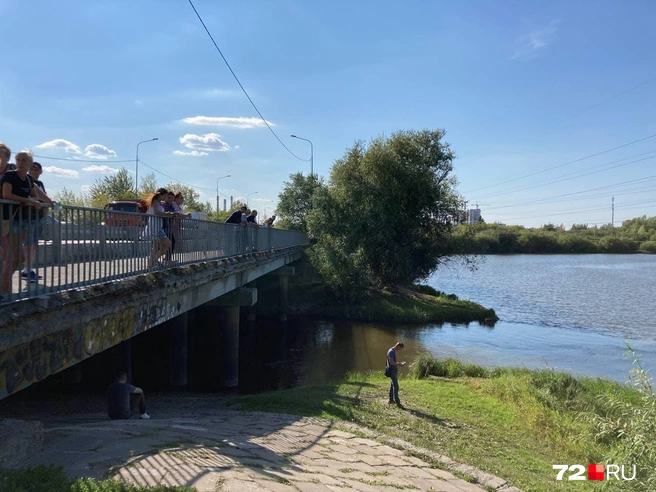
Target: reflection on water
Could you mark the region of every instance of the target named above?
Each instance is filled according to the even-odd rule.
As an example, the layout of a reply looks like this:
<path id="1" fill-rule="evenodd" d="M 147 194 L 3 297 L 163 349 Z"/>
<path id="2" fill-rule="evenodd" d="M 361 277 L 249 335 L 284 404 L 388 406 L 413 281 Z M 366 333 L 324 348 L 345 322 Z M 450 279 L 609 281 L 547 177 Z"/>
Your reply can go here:
<path id="1" fill-rule="evenodd" d="M 452 357 L 490 367 L 505 366 L 566 370 L 582 375 L 610 377 L 621 382 L 626 381 L 632 363 L 625 358 L 626 346 L 621 339 L 592 333 L 584 335 L 564 329 L 531 327 L 514 323 L 500 323 L 493 328 L 475 323 L 468 325 L 386 325 L 366 323 L 319 321 L 299 318 L 290 320 L 286 325 L 275 321 L 263 321 L 243 327 L 240 359 L 240 391 L 246 393 L 318 384 L 346 375 L 350 371 L 384 370 L 386 352 L 398 339 L 407 343 L 402 358 L 411 362 L 418 354 L 429 353 L 439 358 Z M 647 366 L 653 367 L 656 360 L 656 342 L 638 342 L 636 347 Z M 406 373 L 407 367 L 400 370 Z"/>
<path id="2" fill-rule="evenodd" d="M 494 308 L 502 320 L 492 328 L 475 323 L 468 325 L 415 325 L 335 322 L 293 319 L 287 325 L 263 321 L 242 330 L 240 373 L 240 390 L 246 392 L 318 384 L 353 371 L 383 370 L 386 352 L 398 339 L 407 342 L 402 357 L 411 362 L 420 353 L 430 353 L 437 357 L 453 357 L 487 366 L 513 366 L 567 370 L 577 374 L 608 377 L 625 382 L 631 368 L 631 361 L 626 359 L 626 339 L 638 352 L 646 368 L 656 368 L 656 310 L 653 306 L 653 295 L 656 290 L 656 256 L 629 255 L 541 256 L 518 255 L 487 257 L 476 272 L 448 270 L 438 272 L 428 283 L 437 288 Z"/>

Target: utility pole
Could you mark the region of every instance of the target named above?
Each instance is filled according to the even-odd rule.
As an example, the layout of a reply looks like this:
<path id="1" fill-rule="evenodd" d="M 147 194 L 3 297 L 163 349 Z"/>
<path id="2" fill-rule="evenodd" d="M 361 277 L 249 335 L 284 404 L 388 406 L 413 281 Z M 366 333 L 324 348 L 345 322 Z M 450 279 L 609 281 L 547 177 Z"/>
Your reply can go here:
<path id="1" fill-rule="evenodd" d="M 614 197 L 612 197 L 612 221 L 611 223 L 613 229 L 614 227 Z"/>

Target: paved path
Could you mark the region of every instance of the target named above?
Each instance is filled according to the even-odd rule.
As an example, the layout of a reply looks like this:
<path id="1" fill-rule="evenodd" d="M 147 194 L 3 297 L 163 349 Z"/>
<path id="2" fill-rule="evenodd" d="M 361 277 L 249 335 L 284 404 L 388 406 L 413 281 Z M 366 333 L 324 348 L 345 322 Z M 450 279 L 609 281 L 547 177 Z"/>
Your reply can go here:
<path id="1" fill-rule="evenodd" d="M 340 425 L 326 420 L 287 415 L 230 410 L 209 400 L 198 399 L 186 402 L 186 411 L 154 414 L 152 420 L 109 421 L 103 414 L 85 413 L 44 422 L 44 449 L 23 465 L 50 464 L 62 465 L 71 476 L 114 477 L 142 485 L 168 484 L 193 486 L 199 491 L 352 491 L 397 491 L 402 489 L 450 492 L 481 492 L 486 490 L 483 485 L 506 492 L 518 490 L 507 486 L 503 480 L 478 472 L 479 484 L 472 484 L 413 456 L 408 452 L 385 444 L 367 435 L 365 430 L 350 426 L 348 432 L 335 428 Z M 444 457 L 437 457 L 443 463 L 457 465 Z"/>

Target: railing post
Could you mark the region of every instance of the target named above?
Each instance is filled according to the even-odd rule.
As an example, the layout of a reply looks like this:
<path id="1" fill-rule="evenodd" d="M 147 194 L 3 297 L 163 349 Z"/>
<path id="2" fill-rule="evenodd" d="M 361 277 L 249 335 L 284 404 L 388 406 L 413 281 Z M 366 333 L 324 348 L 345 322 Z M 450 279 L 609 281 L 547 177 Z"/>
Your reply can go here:
<path id="1" fill-rule="evenodd" d="M 62 241 L 61 220 L 57 221 L 53 220 L 51 224 L 52 255 L 53 263 L 58 264 L 62 263 Z M 52 218 L 54 219 L 54 213 Z M 61 214 L 59 218 L 61 219 Z"/>

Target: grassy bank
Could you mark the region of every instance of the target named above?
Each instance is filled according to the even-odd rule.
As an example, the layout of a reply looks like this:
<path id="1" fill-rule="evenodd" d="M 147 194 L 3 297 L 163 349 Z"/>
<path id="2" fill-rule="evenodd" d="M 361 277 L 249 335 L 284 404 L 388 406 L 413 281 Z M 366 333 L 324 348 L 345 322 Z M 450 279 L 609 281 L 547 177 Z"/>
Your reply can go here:
<path id="1" fill-rule="evenodd" d="M 439 292 L 427 286 L 398 287 L 392 290 L 381 291 L 372 289 L 365 293 L 357 303 L 344 302 L 332 296 L 326 286 L 321 284 L 290 287 L 290 309 L 297 314 L 327 318 L 348 319 L 360 321 L 380 322 L 427 323 L 441 323 L 445 322 L 462 323 L 478 321 L 482 322 L 496 320 L 496 315 L 493 309 L 488 309 L 473 302 L 458 299 L 454 296 Z"/>
<path id="2" fill-rule="evenodd" d="M 161 485 L 152 487 L 142 487 L 111 480 L 105 480 L 99 481 L 85 478 L 70 480 L 64 473 L 61 467 L 47 466 L 39 466 L 26 470 L 6 470 L 0 469 L 0 491 L 5 492 L 194 492 L 195 488 L 185 487 L 174 487 Z"/>
<path id="3" fill-rule="evenodd" d="M 491 371 L 473 364 L 465 365 L 453 360 L 439 362 L 429 357 L 421 357 L 401 381 L 401 397 L 407 411 L 387 404 L 388 379 L 379 372 L 353 375 L 332 384 L 234 398 L 244 410 L 270 411 L 321 417 L 356 423 L 390 437 L 401 438 L 413 444 L 471 465 L 503 478 L 525 491 L 550 492 L 557 490 L 601 490 L 600 485 L 606 483 L 607 490 L 656 491 L 656 480 L 652 475 L 656 465 L 656 445 L 653 438 L 656 427 L 656 399 L 649 388 L 643 392 L 605 380 L 589 378 L 576 379 L 569 375 L 548 370 L 500 369 Z M 589 482 L 557 481 L 553 464 L 581 464 L 586 466 L 590 463 L 637 465 L 642 485 L 635 482 Z"/>

